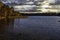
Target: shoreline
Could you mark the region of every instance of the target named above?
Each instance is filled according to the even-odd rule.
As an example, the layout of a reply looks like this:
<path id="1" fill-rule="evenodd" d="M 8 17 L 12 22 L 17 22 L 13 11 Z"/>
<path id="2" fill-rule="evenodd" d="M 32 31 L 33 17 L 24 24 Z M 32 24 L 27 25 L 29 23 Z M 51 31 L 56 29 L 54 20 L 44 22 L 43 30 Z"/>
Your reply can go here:
<path id="1" fill-rule="evenodd" d="M 33 13 L 29 14 L 25 13 L 26 14 L 22 13 L 20 14 L 23 16 L 60 16 L 60 13 L 39 13 L 31 14 Z"/>
<path id="2" fill-rule="evenodd" d="M 60 13 L 36 13 L 34 14 L 30 13 L 32 14 L 28 14 L 24 13 L 26 14 L 22 13 L 21 12 L 21 16 L 10 16 L 4 17 L 0 17 L 0 19 L 11 18 L 27 18 L 29 16 L 60 16 Z"/>
<path id="3" fill-rule="evenodd" d="M 0 21 L 2 19 L 10 18 L 8 19 L 13 18 L 27 18 L 27 16 L 10 16 L 8 17 L 0 17 Z"/>

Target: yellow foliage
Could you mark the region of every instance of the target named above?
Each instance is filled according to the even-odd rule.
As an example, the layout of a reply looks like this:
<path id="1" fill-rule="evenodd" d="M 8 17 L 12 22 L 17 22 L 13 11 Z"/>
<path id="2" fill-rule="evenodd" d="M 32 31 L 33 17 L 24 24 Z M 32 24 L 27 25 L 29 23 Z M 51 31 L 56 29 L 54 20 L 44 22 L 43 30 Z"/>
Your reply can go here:
<path id="1" fill-rule="evenodd" d="M 0 0 L 0 8 L 1 8 L 3 4 L 2 3 Z"/>

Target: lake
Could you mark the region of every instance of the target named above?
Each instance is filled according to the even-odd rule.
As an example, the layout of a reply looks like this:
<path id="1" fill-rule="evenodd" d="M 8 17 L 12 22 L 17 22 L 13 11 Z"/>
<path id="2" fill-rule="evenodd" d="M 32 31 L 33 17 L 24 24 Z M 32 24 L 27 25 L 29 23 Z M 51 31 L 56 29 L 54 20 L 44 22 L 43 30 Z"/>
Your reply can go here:
<path id="1" fill-rule="evenodd" d="M 18 18 L 10 19 L 6 19 L 0 20 L 0 40 L 60 40 L 60 24 L 59 20 L 60 22 L 60 17 L 58 16 L 28 16 L 25 18 Z"/>

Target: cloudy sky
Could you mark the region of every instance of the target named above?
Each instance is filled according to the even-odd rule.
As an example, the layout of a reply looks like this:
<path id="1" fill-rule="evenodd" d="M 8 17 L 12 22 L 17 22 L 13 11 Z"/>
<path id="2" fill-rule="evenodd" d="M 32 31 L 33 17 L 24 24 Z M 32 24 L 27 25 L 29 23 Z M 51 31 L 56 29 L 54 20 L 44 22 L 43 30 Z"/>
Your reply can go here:
<path id="1" fill-rule="evenodd" d="M 4 1 L 43 1 L 41 0 L 1 0 Z"/>
<path id="2" fill-rule="evenodd" d="M 33 1 L 44 1 L 42 0 L 3 0 L 1 1 L 8 2 L 19 2 L 17 3 L 22 2 L 31 1 L 35 2 Z"/>
<path id="3" fill-rule="evenodd" d="M 32 2 L 39 1 L 45 1 L 43 0 L 2 0 L 3 2 L 8 3 L 15 3 L 13 2 L 19 3 L 23 2 L 23 3 L 27 1 L 34 1 Z M 59 3 L 60 3 L 60 0 L 56 0 L 56 2 Z M 54 2 L 55 0 L 49 0 L 51 1 L 49 2 Z"/>

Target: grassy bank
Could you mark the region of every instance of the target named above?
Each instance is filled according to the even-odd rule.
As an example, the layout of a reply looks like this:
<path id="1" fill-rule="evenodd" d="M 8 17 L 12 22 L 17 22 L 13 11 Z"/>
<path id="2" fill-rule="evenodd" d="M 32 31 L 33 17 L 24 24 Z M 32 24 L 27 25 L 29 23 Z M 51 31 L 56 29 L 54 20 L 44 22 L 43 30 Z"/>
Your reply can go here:
<path id="1" fill-rule="evenodd" d="M 27 16 L 10 16 L 7 18 L 27 18 Z"/>

